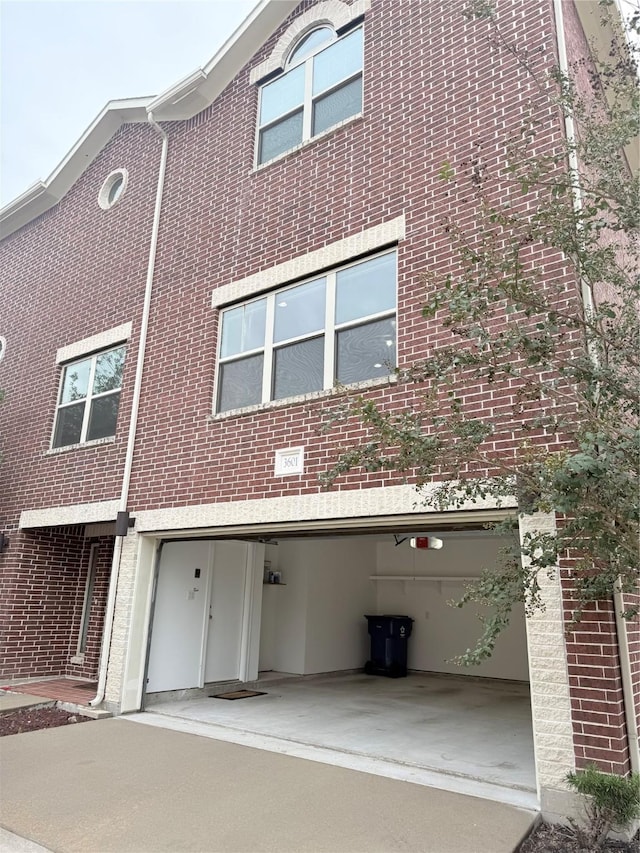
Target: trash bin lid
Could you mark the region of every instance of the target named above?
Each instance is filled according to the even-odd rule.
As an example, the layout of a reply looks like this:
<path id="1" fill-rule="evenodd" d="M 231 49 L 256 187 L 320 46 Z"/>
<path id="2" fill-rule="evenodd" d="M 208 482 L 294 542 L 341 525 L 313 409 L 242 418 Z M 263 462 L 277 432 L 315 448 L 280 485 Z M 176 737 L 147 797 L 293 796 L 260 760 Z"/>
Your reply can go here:
<path id="1" fill-rule="evenodd" d="M 365 618 L 369 620 L 393 620 L 413 622 L 413 618 L 406 615 L 401 615 L 379 614 L 373 615 L 369 614 L 365 614 Z"/>

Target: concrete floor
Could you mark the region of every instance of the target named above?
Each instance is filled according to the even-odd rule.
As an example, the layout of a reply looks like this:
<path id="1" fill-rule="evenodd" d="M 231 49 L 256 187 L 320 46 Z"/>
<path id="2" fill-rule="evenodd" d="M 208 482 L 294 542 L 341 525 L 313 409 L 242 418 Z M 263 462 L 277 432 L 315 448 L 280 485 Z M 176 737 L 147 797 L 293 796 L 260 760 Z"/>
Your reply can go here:
<path id="1" fill-rule="evenodd" d="M 8 837 L 0 835 L 0 851 L 36 853 L 26 839 L 56 853 L 205 853 L 433 853 L 512 853 L 535 820 L 535 813 L 524 809 L 398 781 L 213 739 L 130 722 L 126 716 L 78 725 L 64 726 L 0 739 L 0 824 L 8 830 Z M 160 719 L 158 714 L 139 716 Z"/>
<path id="2" fill-rule="evenodd" d="M 433 674 L 413 674 L 397 680 L 359 674 L 282 679 L 266 678 L 255 688 L 267 691 L 265 695 L 233 701 L 210 698 L 186 698 L 161 702 L 158 694 L 146 713 L 132 716 L 138 721 L 266 749 L 390 777 L 533 808 L 537 806 L 530 703 L 528 684 Z M 206 693 L 224 692 L 217 688 Z"/>

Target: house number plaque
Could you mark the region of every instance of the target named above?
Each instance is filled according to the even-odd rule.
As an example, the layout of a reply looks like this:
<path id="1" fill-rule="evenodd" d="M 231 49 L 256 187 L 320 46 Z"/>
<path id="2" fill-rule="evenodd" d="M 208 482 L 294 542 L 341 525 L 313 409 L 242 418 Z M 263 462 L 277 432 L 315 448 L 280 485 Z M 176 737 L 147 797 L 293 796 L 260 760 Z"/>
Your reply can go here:
<path id="1" fill-rule="evenodd" d="M 304 447 L 293 447 L 295 448 L 280 449 L 275 452 L 275 476 L 299 475 L 304 473 Z"/>

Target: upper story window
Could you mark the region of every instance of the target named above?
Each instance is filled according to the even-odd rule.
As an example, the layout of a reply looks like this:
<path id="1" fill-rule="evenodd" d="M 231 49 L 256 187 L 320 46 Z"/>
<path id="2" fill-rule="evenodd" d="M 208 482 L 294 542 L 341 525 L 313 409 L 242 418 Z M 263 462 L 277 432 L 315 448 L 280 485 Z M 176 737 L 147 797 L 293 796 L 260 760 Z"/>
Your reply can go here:
<path id="1" fill-rule="evenodd" d="M 52 447 L 58 448 L 113 436 L 115 432 L 126 347 L 122 345 L 75 361 L 64 366 L 55 423 Z"/>
<path id="2" fill-rule="evenodd" d="M 338 39 L 330 27 L 320 27 L 307 34 L 292 51 L 287 62 L 287 71 L 262 87 L 260 95 L 258 155 L 258 164 L 262 164 L 312 138 L 342 121 L 362 112 L 363 31 L 361 26 Z"/>
<path id="3" fill-rule="evenodd" d="M 222 311 L 217 398 L 217 411 L 221 412 L 331 388 L 337 383 L 347 384 L 390 375 L 396 366 L 396 252 L 392 251 L 337 269 L 308 281 L 278 290 L 264 296 Z"/>

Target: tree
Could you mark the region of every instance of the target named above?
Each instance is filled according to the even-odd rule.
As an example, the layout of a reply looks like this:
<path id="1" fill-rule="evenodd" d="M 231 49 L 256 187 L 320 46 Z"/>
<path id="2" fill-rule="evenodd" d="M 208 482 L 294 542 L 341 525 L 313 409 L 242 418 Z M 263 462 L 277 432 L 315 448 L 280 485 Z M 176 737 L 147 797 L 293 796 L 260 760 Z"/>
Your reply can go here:
<path id="1" fill-rule="evenodd" d="M 507 54 L 532 91 L 522 125 L 502 141 L 504 155 L 499 163 L 485 158 L 482 136 L 465 162 L 443 162 L 439 176 L 448 193 L 456 194 L 462 214 L 447 216 L 441 224 L 452 254 L 446 272 L 436 265 L 426 268 L 424 317 L 439 324 L 441 334 L 428 359 L 397 372 L 397 383 L 413 390 L 416 403 L 400 412 L 367 396 L 346 395 L 325 419 L 324 430 L 345 419 L 367 428 L 368 440 L 343 452 L 323 478 L 327 487 L 352 468 L 406 473 L 433 508 L 445 509 L 491 497 L 498 506 L 516 506 L 518 515 L 555 511 L 558 520 L 555 532 L 530 533 L 503 554 L 502 562 L 468 588 L 459 606 L 475 600 L 491 607 L 477 646 L 458 659 L 471 665 L 489 656 L 515 602 L 524 602 L 528 614 L 543 606 L 539 583 L 540 572 L 553 572 L 561 556 L 570 567 L 576 599 L 575 621 L 589 602 L 611 597 L 615 584 L 625 593 L 637 593 L 639 517 L 637 475 L 640 468 L 639 258 L 640 186 L 626 154 L 638 143 L 640 107 L 636 50 L 623 31 L 613 0 L 599 2 L 601 33 L 607 36 L 608 49 L 565 69 L 543 69 L 541 55 L 525 51 L 505 38 L 493 3 L 476 0 L 464 10 L 468 19 L 485 28 L 494 50 Z M 492 393 L 498 404 L 493 412 L 478 413 L 468 404 L 469 389 Z M 518 527 L 516 514 L 498 526 L 501 533 Z M 563 139 L 548 132 L 562 121 L 569 122 Z M 627 23 L 637 35 L 640 13 Z"/>

